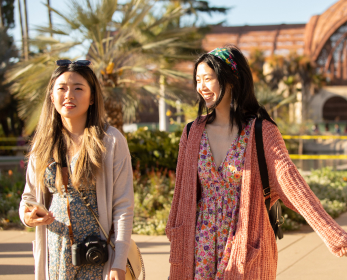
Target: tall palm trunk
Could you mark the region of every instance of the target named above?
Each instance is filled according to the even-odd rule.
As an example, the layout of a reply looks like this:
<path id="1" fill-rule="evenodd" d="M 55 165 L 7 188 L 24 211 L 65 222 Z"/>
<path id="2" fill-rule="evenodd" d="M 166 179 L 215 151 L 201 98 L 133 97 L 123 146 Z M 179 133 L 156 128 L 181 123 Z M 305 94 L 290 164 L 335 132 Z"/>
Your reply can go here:
<path id="1" fill-rule="evenodd" d="M 2 9 L 2 0 L 0 0 L 0 28 L 4 27 L 4 21 Z"/>
<path id="2" fill-rule="evenodd" d="M 49 22 L 49 26 L 50 30 L 52 30 L 52 23 L 51 11 L 48 7 L 48 14 Z M 50 0 L 47 0 L 47 6 L 50 7 Z M 51 38 L 52 36 L 53 38 L 53 34 L 52 31 L 50 33 Z"/>
<path id="3" fill-rule="evenodd" d="M 23 27 L 22 13 L 21 6 L 21 0 L 17 0 L 19 16 L 21 30 L 22 42 L 22 57 L 25 57 L 25 39 Z"/>
<path id="4" fill-rule="evenodd" d="M 27 9 L 26 0 L 23 0 L 24 9 L 25 27 L 25 48 L 24 52 L 25 56 L 25 60 L 28 60 L 29 56 L 29 37 L 28 20 Z"/>
<path id="5" fill-rule="evenodd" d="M 109 98 L 105 100 L 105 109 L 107 117 L 107 120 L 110 125 L 115 127 L 122 132 L 123 132 L 123 122 L 124 124 L 123 116 L 123 112 L 121 103 L 111 99 L 112 98 Z"/>

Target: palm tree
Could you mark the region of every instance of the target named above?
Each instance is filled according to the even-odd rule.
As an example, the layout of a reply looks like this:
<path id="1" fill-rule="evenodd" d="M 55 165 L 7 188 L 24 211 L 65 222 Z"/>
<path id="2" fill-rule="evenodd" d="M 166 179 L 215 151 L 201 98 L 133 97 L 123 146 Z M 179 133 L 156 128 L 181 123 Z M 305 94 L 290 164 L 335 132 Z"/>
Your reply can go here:
<path id="1" fill-rule="evenodd" d="M 25 28 L 24 39 L 25 37 L 24 43 L 25 41 L 24 48 L 24 52 L 25 60 L 28 60 L 29 58 L 29 35 L 28 18 L 27 7 L 26 0 L 23 0 L 24 16 L 25 24 Z"/>
<path id="2" fill-rule="evenodd" d="M 25 38 L 23 26 L 22 14 L 21 5 L 21 0 L 17 0 L 18 11 L 19 15 L 20 26 L 21 30 L 22 44 L 22 56 L 24 56 L 25 50 Z"/>
<path id="3" fill-rule="evenodd" d="M 18 55 L 16 48 L 13 41 L 13 38 L 7 34 L 7 29 L 8 28 L 4 27 L 0 29 L 0 65 L 2 66 L 0 70 L 0 123 L 2 127 L 3 133 L 7 136 L 13 135 L 16 136 L 21 134 L 21 122 L 17 122 L 17 117 L 16 102 L 11 95 L 9 89 L 9 85 L 4 82 L 4 76 L 6 72 L 11 64 L 11 59 L 16 58 Z M 11 120 L 10 125 L 7 120 L 8 118 Z"/>
<path id="4" fill-rule="evenodd" d="M 77 45 L 82 46 L 89 42 L 84 52 L 92 62 L 93 69 L 104 86 L 105 102 L 110 123 L 122 129 L 123 117 L 128 118 L 134 114 L 139 95 L 149 95 L 157 99 L 159 92 L 158 82 L 160 75 L 173 81 L 189 77 L 189 75 L 167 67 L 172 61 L 187 60 L 187 53 L 200 46 L 201 36 L 197 32 L 197 28 L 175 26 L 171 24 L 175 19 L 180 17 L 186 12 L 182 7 L 166 9 L 160 17 L 155 17 L 151 12 L 156 7 L 155 2 L 147 0 L 131 0 L 123 5 L 113 0 L 100 0 L 94 4 L 87 0 L 80 1 L 72 0 L 70 10 L 74 11 L 69 15 L 65 15 L 49 6 L 49 10 L 64 19 L 65 24 L 60 27 L 42 27 L 37 30 L 41 32 L 56 34 L 71 39 L 70 43 L 63 43 L 57 39 L 49 37 L 41 37 L 31 41 L 42 46 L 39 48 L 45 50 L 42 54 L 38 54 L 27 63 L 21 62 L 11 73 L 9 77 L 10 82 L 16 80 L 14 91 L 17 97 L 21 99 L 20 108 L 21 116 L 28 118 L 28 133 L 34 129 L 37 118 L 37 109 L 41 104 L 44 90 L 49 78 L 45 73 L 49 73 L 47 67 L 54 68 L 54 59 L 67 49 Z M 28 79 L 33 75 L 34 69 L 43 75 L 32 80 Z M 28 93 L 33 102 L 27 102 L 24 92 Z M 40 72 L 42 67 L 46 67 L 46 72 Z M 175 90 L 167 91 L 175 95 Z"/>
<path id="5" fill-rule="evenodd" d="M 49 8 L 48 9 L 48 14 L 49 24 L 49 28 L 52 29 L 52 21 L 51 12 Z M 47 0 L 47 6 L 50 7 L 50 0 Z M 51 32 L 50 31 L 50 36 L 53 37 L 53 33 Z"/>
<path id="6" fill-rule="evenodd" d="M 295 53 L 290 53 L 287 59 L 287 68 L 288 76 L 292 77 L 293 83 L 297 84 L 301 83 L 301 89 L 298 90 L 301 92 L 301 98 L 302 108 L 301 110 L 302 120 L 306 120 L 308 117 L 309 108 L 308 107 L 309 103 L 315 92 L 315 90 L 320 88 L 324 83 L 325 79 L 323 75 L 316 73 L 316 68 L 313 64 L 309 57 Z"/>
<path id="7" fill-rule="evenodd" d="M 284 67 L 284 58 L 279 56 L 275 56 L 268 58 L 266 58 L 263 51 L 259 49 L 253 49 L 251 53 L 250 52 L 249 62 L 254 82 L 255 92 L 259 103 L 267 108 L 268 112 L 273 114 L 273 118 L 277 118 L 277 110 L 281 107 L 288 104 L 295 102 L 295 98 L 292 96 L 285 96 L 285 92 L 283 89 L 279 89 L 278 85 L 280 81 L 284 79 L 285 72 Z"/>

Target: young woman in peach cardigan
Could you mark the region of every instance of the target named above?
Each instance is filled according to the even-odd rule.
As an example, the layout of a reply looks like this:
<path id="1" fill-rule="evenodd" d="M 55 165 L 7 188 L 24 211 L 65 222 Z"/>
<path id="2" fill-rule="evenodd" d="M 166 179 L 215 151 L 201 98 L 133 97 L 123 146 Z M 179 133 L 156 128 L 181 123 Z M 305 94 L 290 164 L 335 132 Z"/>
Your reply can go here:
<path id="1" fill-rule="evenodd" d="M 255 97 L 252 75 L 247 60 L 238 48 L 232 46 L 224 48 L 218 48 L 200 57 L 195 64 L 194 73 L 194 81 L 199 99 L 199 116 L 192 125 L 188 137 L 186 127 L 181 137 L 177 168 L 176 186 L 166 232 L 171 243 L 170 262 L 170 280 L 193 279 L 197 280 L 244 279 L 276 279 L 277 249 L 275 237 L 265 206 L 255 144 L 254 130 L 255 116 L 264 119 L 262 133 L 271 190 L 271 206 L 280 198 L 286 206 L 304 216 L 306 220 L 321 237 L 331 252 L 337 256 L 347 255 L 347 234 L 325 211 L 317 198 L 303 179 L 290 159 L 280 132 L 264 108 L 260 106 Z"/>

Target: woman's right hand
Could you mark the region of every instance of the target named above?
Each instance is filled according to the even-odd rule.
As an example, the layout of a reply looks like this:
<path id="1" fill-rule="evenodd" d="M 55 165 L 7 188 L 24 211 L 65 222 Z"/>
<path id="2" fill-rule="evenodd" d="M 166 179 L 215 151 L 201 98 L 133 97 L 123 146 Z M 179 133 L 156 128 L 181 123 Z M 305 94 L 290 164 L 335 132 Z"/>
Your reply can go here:
<path id="1" fill-rule="evenodd" d="M 36 207 L 34 207 L 32 211 L 27 207 L 25 207 L 24 214 L 24 221 L 28 226 L 33 227 L 43 225 L 48 225 L 52 223 L 53 223 L 54 219 L 55 219 L 52 213 L 50 212 L 45 215 L 46 216 L 41 217 L 37 215 L 38 208 Z"/>

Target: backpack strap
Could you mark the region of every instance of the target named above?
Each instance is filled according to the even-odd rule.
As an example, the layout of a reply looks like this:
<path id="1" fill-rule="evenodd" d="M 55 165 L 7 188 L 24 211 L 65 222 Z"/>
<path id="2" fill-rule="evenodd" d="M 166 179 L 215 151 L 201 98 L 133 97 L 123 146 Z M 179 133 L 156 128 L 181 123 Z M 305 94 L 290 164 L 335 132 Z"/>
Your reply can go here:
<path id="1" fill-rule="evenodd" d="M 188 138 L 191 127 L 193 123 L 193 121 L 187 124 L 187 140 Z"/>
<path id="2" fill-rule="evenodd" d="M 263 194 L 265 199 L 265 203 L 268 214 L 270 209 L 271 193 L 271 189 L 270 189 L 268 173 L 267 166 L 265 158 L 263 142 L 262 131 L 262 120 L 258 118 L 257 117 L 255 124 L 255 131 L 256 147 L 258 160 L 259 170 L 260 171 L 261 179 L 263 187 Z"/>

